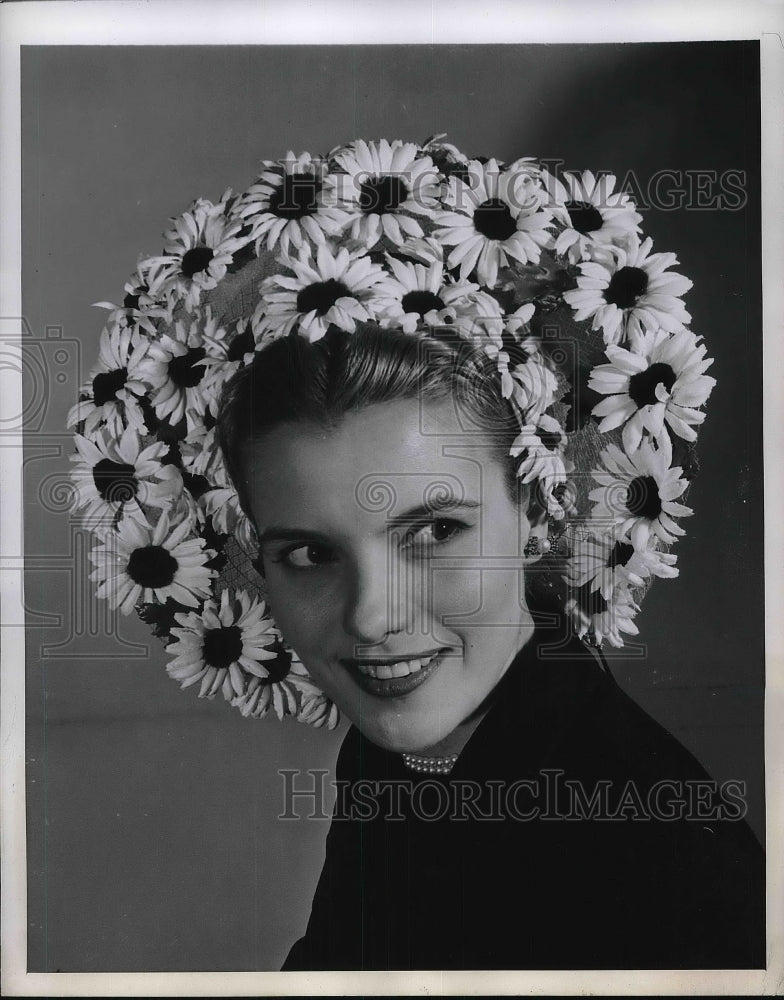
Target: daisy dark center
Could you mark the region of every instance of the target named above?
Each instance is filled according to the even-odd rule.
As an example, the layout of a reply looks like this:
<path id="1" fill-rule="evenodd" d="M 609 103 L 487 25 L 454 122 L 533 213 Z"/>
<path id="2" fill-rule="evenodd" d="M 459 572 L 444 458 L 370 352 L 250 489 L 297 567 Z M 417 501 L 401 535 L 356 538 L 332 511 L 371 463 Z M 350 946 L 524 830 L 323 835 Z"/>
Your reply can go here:
<path id="1" fill-rule="evenodd" d="M 205 246 L 199 246 L 190 249 L 183 255 L 181 266 L 182 273 L 186 278 L 191 278 L 196 274 L 204 270 L 208 267 L 214 256 L 214 252 L 212 248 Z"/>
<path id="2" fill-rule="evenodd" d="M 644 518 L 650 520 L 655 520 L 662 511 L 662 504 L 656 480 L 650 476 L 639 476 L 630 481 L 627 492 L 626 506 L 632 516 Z"/>
<path id="3" fill-rule="evenodd" d="M 205 366 L 196 364 L 204 358 L 206 351 L 201 346 L 187 350 L 186 354 L 174 357 L 168 364 L 168 374 L 173 383 L 180 388 L 192 388 L 199 384 L 205 373 Z"/>
<path id="4" fill-rule="evenodd" d="M 377 178 L 368 178 L 360 184 L 359 205 L 363 212 L 381 214 L 393 212 L 408 198 L 409 189 L 403 178 L 397 176 L 385 175 Z"/>
<path id="5" fill-rule="evenodd" d="M 607 302 L 615 305 L 622 309 L 632 308 L 647 290 L 649 281 L 647 273 L 642 268 L 624 266 L 613 275 L 608 286 L 604 291 L 604 297 Z"/>
<path id="6" fill-rule="evenodd" d="M 231 262 L 227 267 L 228 273 L 235 273 L 255 257 L 255 251 L 253 242 L 246 242 L 233 252 Z M 239 240 L 247 240 L 252 232 L 251 226 L 249 224 L 242 227 L 235 237 Z"/>
<path id="7" fill-rule="evenodd" d="M 284 655 L 279 655 L 274 659 L 264 660 L 263 665 L 268 672 L 268 677 L 261 683 L 277 683 L 285 679 L 290 670 L 290 660 L 288 656 Z"/>
<path id="8" fill-rule="evenodd" d="M 325 315 L 341 297 L 355 297 L 345 284 L 334 279 L 328 280 L 311 284 L 300 290 L 297 296 L 297 311 L 301 313 L 308 313 L 314 310 L 321 316 Z"/>
<path id="9" fill-rule="evenodd" d="M 557 432 L 552 432 L 540 429 L 537 430 L 537 435 L 544 446 L 551 451 L 555 451 L 560 445 L 562 441 L 561 434 Z"/>
<path id="10" fill-rule="evenodd" d="M 408 313 L 417 313 L 423 317 L 428 312 L 432 310 L 442 310 L 445 306 L 443 300 L 436 294 L 429 291 L 416 290 L 406 293 L 402 298 L 401 303 L 404 311 Z"/>
<path id="11" fill-rule="evenodd" d="M 243 648 L 242 633 L 239 626 L 233 626 L 207 630 L 204 637 L 203 654 L 205 663 L 218 669 L 225 669 L 240 658 Z"/>
<path id="12" fill-rule="evenodd" d="M 128 576 L 137 584 L 147 588 L 161 588 L 171 584 L 178 568 L 178 562 L 165 547 L 157 545 L 152 545 L 133 550 L 128 563 L 127 570 Z"/>
<path id="13" fill-rule="evenodd" d="M 272 214 L 285 219 L 299 219 L 314 213 L 318 207 L 317 196 L 321 190 L 321 181 L 311 174 L 306 173 L 284 174 L 282 184 L 270 195 L 269 204 L 269 209 Z"/>
<path id="14" fill-rule="evenodd" d="M 135 476 L 135 467 L 131 464 L 115 462 L 109 459 L 102 459 L 93 466 L 92 473 L 96 490 L 104 501 L 122 503 L 129 501 L 135 498 L 138 488 L 138 482 Z"/>
<path id="15" fill-rule="evenodd" d="M 602 229 L 603 219 L 600 212 L 592 204 L 582 201 L 567 201 L 566 206 L 572 226 L 576 231 L 586 234 Z"/>
<path id="16" fill-rule="evenodd" d="M 228 361 L 241 361 L 246 353 L 255 351 L 255 343 L 252 331 L 248 324 L 243 332 L 236 335 L 229 346 L 228 353 Z"/>
<path id="17" fill-rule="evenodd" d="M 123 388 L 127 380 L 127 368 L 123 368 L 99 374 L 93 379 L 92 387 L 95 406 L 100 406 L 116 398 L 116 393 Z"/>
<path id="18" fill-rule="evenodd" d="M 517 226 L 508 205 L 499 198 L 491 198 L 479 205 L 474 211 L 474 226 L 479 233 L 489 239 L 498 240 L 506 240 L 516 232 Z"/>
<path id="19" fill-rule="evenodd" d="M 580 606 L 588 616 L 599 615 L 604 614 L 607 609 L 607 602 L 599 591 L 591 590 L 589 584 L 580 588 L 578 599 Z"/>
<path id="20" fill-rule="evenodd" d="M 667 392 L 671 392 L 676 380 L 675 372 L 669 364 L 659 362 L 653 364 L 645 371 L 630 376 L 628 393 L 633 402 L 639 407 L 657 403 L 655 392 L 656 388 L 661 382 L 664 386 Z"/>
<path id="21" fill-rule="evenodd" d="M 619 566 L 624 566 L 629 562 L 635 551 L 633 546 L 625 542 L 617 541 L 613 547 L 607 559 L 607 568 L 612 570 Z"/>

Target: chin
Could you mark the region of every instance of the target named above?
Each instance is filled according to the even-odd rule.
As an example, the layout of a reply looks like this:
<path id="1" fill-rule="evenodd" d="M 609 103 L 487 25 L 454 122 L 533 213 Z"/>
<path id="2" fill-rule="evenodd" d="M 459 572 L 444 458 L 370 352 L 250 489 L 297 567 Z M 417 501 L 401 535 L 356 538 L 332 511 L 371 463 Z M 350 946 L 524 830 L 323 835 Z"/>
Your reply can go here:
<path id="1" fill-rule="evenodd" d="M 441 716 L 437 719 L 415 719 L 405 720 L 400 713 L 388 719 L 378 717 L 369 719 L 366 714 L 354 722 L 365 737 L 378 746 L 392 752 L 425 753 L 428 749 L 446 738 L 458 724 L 458 720 L 452 725 Z"/>

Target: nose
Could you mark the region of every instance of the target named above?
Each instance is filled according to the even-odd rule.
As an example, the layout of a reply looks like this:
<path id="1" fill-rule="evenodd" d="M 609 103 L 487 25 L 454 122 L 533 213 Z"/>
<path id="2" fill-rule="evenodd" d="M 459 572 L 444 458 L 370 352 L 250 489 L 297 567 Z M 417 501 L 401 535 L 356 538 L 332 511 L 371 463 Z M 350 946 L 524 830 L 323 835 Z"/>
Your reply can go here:
<path id="1" fill-rule="evenodd" d="M 382 549 L 365 552 L 354 559 L 347 588 L 343 619 L 344 630 L 359 644 L 369 646 L 381 644 L 391 634 L 401 631 L 404 618 L 404 609 L 399 606 L 401 595 L 395 583 L 395 566 L 390 554 Z"/>

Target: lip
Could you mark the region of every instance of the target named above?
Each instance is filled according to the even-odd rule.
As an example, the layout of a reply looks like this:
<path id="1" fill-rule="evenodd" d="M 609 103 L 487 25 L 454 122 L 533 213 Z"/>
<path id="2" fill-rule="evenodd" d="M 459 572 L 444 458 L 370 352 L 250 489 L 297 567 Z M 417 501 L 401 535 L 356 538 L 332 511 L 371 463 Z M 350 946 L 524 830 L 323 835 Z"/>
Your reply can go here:
<path id="1" fill-rule="evenodd" d="M 400 654 L 384 656 L 373 656 L 371 655 L 342 659 L 343 664 L 356 668 L 357 663 L 365 663 L 375 665 L 393 664 L 414 659 L 425 659 L 439 655 L 447 651 L 446 647 L 438 647 L 422 652 L 415 652 L 408 654 Z"/>
<path id="2" fill-rule="evenodd" d="M 352 677 L 361 689 L 373 695 L 384 698 L 390 698 L 399 697 L 409 693 L 422 684 L 433 674 L 438 670 L 449 650 L 443 648 L 435 651 L 435 655 L 429 664 L 413 674 L 385 679 L 374 678 L 361 672 L 358 668 L 356 660 L 343 660 L 343 664 L 350 672 Z M 399 662 L 404 657 L 398 656 L 394 658 L 363 658 L 362 662 L 371 663 L 375 665 L 388 664 Z M 422 659 L 434 653 L 420 654 Z"/>

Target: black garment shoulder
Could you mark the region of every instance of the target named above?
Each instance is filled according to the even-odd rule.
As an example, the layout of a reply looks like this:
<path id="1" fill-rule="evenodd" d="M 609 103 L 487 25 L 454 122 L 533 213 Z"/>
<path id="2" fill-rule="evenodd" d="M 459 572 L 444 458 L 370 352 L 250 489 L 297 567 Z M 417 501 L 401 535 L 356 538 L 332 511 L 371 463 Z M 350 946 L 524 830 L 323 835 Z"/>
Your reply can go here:
<path id="1" fill-rule="evenodd" d="M 495 689 L 490 707 L 448 778 L 419 777 L 403 767 L 399 756 L 376 747 L 352 727 L 343 741 L 335 774 L 345 789 L 377 790 L 378 811 L 367 818 L 334 818 L 327 839 L 326 858 L 305 936 L 293 946 L 283 969 L 394 969 L 755 968 L 764 966 L 764 863 L 761 848 L 746 824 L 718 794 L 697 760 L 616 686 L 581 643 L 572 643 L 554 658 L 531 642 L 518 656 Z M 395 801 L 385 793 L 398 788 Z"/>

